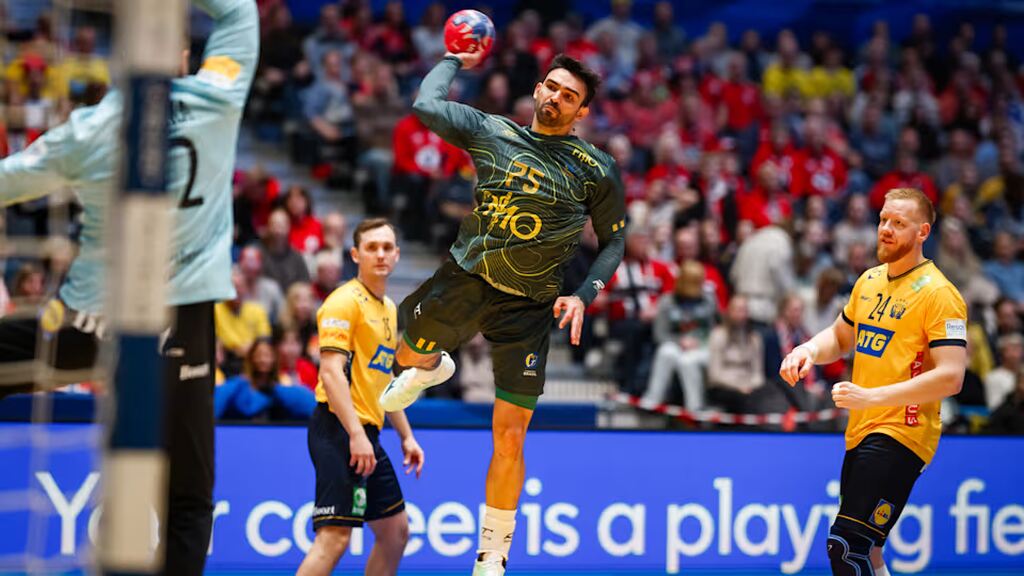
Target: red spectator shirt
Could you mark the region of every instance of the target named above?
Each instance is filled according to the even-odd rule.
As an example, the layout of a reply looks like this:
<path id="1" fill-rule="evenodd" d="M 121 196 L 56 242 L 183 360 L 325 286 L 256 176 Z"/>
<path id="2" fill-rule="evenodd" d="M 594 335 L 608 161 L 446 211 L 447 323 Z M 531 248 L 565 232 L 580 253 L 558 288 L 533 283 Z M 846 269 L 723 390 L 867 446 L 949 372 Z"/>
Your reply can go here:
<path id="1" fill-rule="evenodd" d="M 771 196 L 759 186 L 748 193 L 737 193 L 736 197 L 738 206 L 739 220 L 749 220 L 757 229 L 772 224 L 779 224 L 791 218 L 793 213 L 792 204 L 789 198 L 785 196 L 785 192 Z"/>
<path id="2" fill-rule="evenodd" d="M 710 284 L 714 287 L 717 303 L 720 311 L 725 310 L 728 304 L 729 298 L 729 292 L 727 284 L 716 266 L 707 262 L 701 262 L 705 270 L 705 284 Z"/>
<path id="3" fill-rule="evenodd" d="M 648 185 L 659 180 L 665 180 L 667 186 L 677 185 L 684 188 L 689 185 L 691 178 L 690 174 L 682 165 L 674 165 L 658 164 L 649 169 L 645 176 L 645 180 Z"/>
<path id="4" fill-rule="evenodd" d="M 647 182 L 645 177 L 629 172 L 623 171 L 621 175 L 625 192 L 625 198 L 627 206 L 636 201 L 646 199 L 647 189 Z"/>
<path id="5" fill-rule="evenodd" d="M 825 148 L 819 156 L 815 156 L 808 150 L 802 151 L 796 156 L 793 170 L 791 188 L 794 195 L 798 197 L 807 196 L 823 196 L 829 199 L 836 198 L 846 185 L 847 171 L 844 160 L 832 150 Z"/>
<path id="6" fill-rule="evenodd" d="M 641 309 L 653 311 L 660 296 L 673 291 L 675 282 L 674 275 L 669 264 L 658 260 L 650 259 L 642 262 L 623 260 L 610 280 L 606 289 L 608 297 L 607 304 L 598 308 L 607 308 L 609 320 L 615 321 L 639 317 L 638 304 Z"/>
<path id="7" fill-rule="evenodd" d="M 720 147 L 720 142 L 710 121 L 702 121 L 686 126 L 681 127 L 678 132 L 686 156 L 699 158 L 702 153 L 715 150 Z M 706 116 L 710 118 L 710 114 Z"/>
<path id="8" fill-rule="evenodd" d="M 773 162 L 780 171 L 782 175 L 782 186 L 789 187 L 793 181 L 794 173 L 800 152 L 793 145 L 787 145 L 785 149 L 780 152 L 776 151 L 770 142 L 765 141 L 760 145 L 751 163 L 750 173 L 752 181 L 757 181 L 757 175 L 760 168 L 765 162 Z"/>
<path id="9" fill-rule="evenodd" d="M 726 108 L 727 118 L 727 128 L 734 130 L 745 130 L 762 117 L 761 101 L 759 88 L 755 84 L 748 82 L 726 82 L 722 88 L 721 103 Z"/>
<path id="10" fill-rule="evenodd" d="M 629 139 L 634 145 L 644 148 L 652 147 L 665 125 L 671 123 L 677 114 L 678 104 L 673 98 L 667 98 L 653 106 L 649 106 L 628 100 L 622 104 L 621 111 Z"/>
<path id="11" fill-rule="evenodd" d="M 393 169 L 394 173 L 432 177 L 438 175 L 450 176 L 458 166 L 452 162 L 451 157 L 464 154 L 463 151 L 447 143 L 429 129 L 414 114 L 410 114 L 398 122 L 395 127 L 393 137 L 394 162 Z"/>
<path id="12" fill-rule="evenodd" d="M 318 375 L 317 369 L 311 361 L 305 358 L 301 357 L 297 359 L 294 372 L 290 373 L 284 370 L 280 371 L 279 376 L 279 383 L 283 385 L 298 385 L 303 386 L 312 391 L 315 391 Z"/>
<path id="13" fill-rule="evenodd" d="M 713 73 L 709 72 L 702 77 L 698 90 L 702 99 L 710 106 L 715 107 L 721 100 L 725 87 L 727 83 Z"/>
<path id="14" fill-rule="evenodd" d="M 922 191 L 934 204 L 938 204 L 938 197 L 936 187 L 931 177 L 920 171 L 915 173 L 905 174 L 898 171 L 891 171 L 880 178 L 871 190 L 869 198 L 872 209 L 880 212 L 885 200 L 885 193 L 894 188 L 915 188 Z"/>
<path id="15" fill-rule="evenodd" d="M 370 30 L 366 42 L 372 51 L 387 62 L 408 62 L 414 60 L 416 55 L 409 29 L 400 29 L 387 23 L 383 23 Z"/>
<path id="16" fill-rule="evenodd" d="M 321 223 L 313 216 L 307 215 L 298 220 L 292 220 L 289 241 L 290 245 L 297 251 L 304 254 L 313 254 L 323 246 L 323 237 Z"/>
<path id="17" fill-rule="evenodd" d="M 252 224 L 255 230 L 260 234 L 266 228 L 270 214 L 275 206 L 275 201 L 280 194 L 281 186 L 280 181 L 273 177 L 267 177 L 264 185 L 262 183 L 263 193 L 257 201 L 253 201 L 250 197 L 251 204 Z M 236 183 L 242 182 L 245 178 L 245 172 L 241 170 L 235 170 L 233 180 Z"/>

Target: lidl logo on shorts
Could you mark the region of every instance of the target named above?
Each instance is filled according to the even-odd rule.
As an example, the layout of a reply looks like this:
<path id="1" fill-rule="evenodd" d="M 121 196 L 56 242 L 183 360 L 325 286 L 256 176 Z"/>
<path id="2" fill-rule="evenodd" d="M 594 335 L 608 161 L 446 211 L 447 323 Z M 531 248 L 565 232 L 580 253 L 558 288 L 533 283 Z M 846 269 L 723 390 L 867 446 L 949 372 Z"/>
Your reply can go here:
<path id="1" fill-rule="evenodd" d="M 893 512 L 893 505 L 882 499 L 880 499 L 872 515 L 871 522 L 879 527 L 884 527 L 891 519 Z"/>
<path id="2" fill-rule="evenodd" d="M 861 323 L 858 327 L 856 347 L 856 352 L 879 358 L 884 354 L 886 348 L 894 335 L 894 331 L 889 330 Z"/>
<path id="3" fill-rule="evenodd" d="M 395 350 L 383 345 L 379 345 L 369 364 L 369 368 L 388 374 L 391 373 L 394 361 Z"/>
<path id="4" fill-rule="evenodd" d="M 533 369 L 537 366 L 538 358 L 537 354 L 531 353 L 525 356 L 525 367 L 529 369 Z"/>

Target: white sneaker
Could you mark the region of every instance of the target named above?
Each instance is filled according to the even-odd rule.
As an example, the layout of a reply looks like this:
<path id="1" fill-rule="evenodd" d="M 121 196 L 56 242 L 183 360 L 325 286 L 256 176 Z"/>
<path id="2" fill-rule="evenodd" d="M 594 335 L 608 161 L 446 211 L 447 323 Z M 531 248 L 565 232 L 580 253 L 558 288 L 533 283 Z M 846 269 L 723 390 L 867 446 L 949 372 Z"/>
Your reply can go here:
<path id="1" fill-rule="evenodd" d="M 488 554 L 481 560 L 479 556 L 474 565 L 472 576 L 504 576 L 506 562 L 499 554 Z"/>
<path id="2" fill-rule="evenodd" d="M 452 376 L 455 370 L 455 362 L 447 352 L 442 351 L 440 363 L 432 371 L 414 367 L 405 369 L 400 375 L 392 380 L 384 390 L 379 398 L 380 405 L 387 412 L 393 412 L 405 409 L 414 402 L 422 391 L 428 388 L 445 382 Z"/>

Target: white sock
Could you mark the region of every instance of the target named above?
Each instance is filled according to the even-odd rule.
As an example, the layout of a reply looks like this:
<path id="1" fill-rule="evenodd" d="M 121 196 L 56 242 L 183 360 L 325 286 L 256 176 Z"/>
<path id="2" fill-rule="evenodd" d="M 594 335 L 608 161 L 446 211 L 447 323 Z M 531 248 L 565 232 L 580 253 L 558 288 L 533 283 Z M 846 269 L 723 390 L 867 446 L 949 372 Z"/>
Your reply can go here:
<path id="1" fill-rule="evenodd" d="M 516 510 L 505 510 L 486 506 L 480 534 L 478 554 L 497 553 L 507 560 L 509 555 L 512 537 L 515 527 L 515 520 Z"/>
<path id="2" fill-rule="evenodd" d="M 880 566 L 873 566 L 875 574 L 875 576 L 890 576 L 890 575 L 884 563 Z"/>

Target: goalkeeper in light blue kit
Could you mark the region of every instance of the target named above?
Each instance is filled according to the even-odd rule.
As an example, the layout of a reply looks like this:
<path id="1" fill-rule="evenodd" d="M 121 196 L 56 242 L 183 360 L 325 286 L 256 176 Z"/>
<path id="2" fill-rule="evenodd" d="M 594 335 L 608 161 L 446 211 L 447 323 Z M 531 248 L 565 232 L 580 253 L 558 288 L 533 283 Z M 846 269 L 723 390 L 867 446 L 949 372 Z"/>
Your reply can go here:
<path id="1" fill-rule="evenodd" d="M 213 304 L 236 296 L 230 276 L 233 227 L 231 187 L 239 125 L 259 54 L 259 21 L 255 0 L 192 0 L 197 7 L 212 17 L 215 26 L 206 44 L 200 71 L 173 80 L 169 188 L 175 196 L 168 291 L 172 325 L 163 349 L 166 367 L 166 439 L 170 463 L 165 575 L 202 575 L 212 528 L 214 451 L 213 392 L 215 368 Z M 57 380 L 32 383 L 30 371 L 25 372 L 28 381 L 0 385 L 0 394 L 53 387 L 76 380 L 95 364 L 98 349 L 106 331 L 102 310 L 104 298 L 106 220 L 118 167 L 123 98 L 114 90 L 95 106 L 75 110 L 67 122 L 47 132 L 25 150 L 0 161 L 0 206 L 31 200 L 67 186 L 75 191 L 83 207 L 79 253 L 58 293 L 37 318 L 6 318 L 0 321 L 0 368 L 31 367 L 38 356 L 56 369 Z"/>

